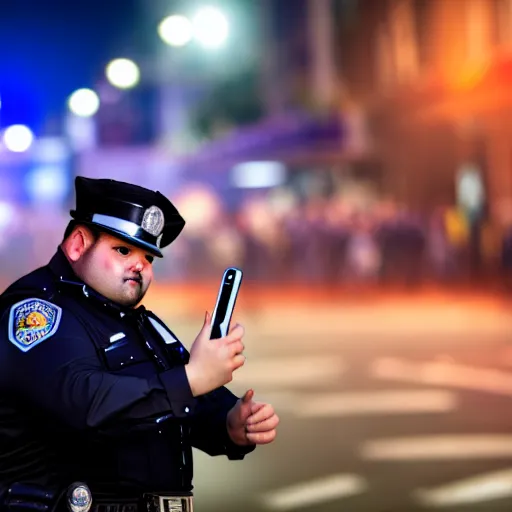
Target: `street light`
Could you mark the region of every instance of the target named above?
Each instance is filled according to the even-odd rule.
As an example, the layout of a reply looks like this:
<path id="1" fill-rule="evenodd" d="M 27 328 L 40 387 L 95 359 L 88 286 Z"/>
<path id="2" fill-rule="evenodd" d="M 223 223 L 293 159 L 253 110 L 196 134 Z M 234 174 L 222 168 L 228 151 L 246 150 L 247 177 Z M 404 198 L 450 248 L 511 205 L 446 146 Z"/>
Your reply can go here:
<path id="1" fill-rule="evenodd" d="M 106 76 L 109 82 L 114 86 L 120 89 L 128 89 L 137 85 L 140 79 L 140 71 L 136 63 L 131 60 L 123 58 L 118 58 L 109 63 L 106 68 Z"/>
<path id="2" fill-rule="evenodd" d="M 213 7 L 204 7 L 197 12 L 192 21 L 194 37 L 199 41 L 202 46 L 213 49 L 222 46 L 227 39 L 229 30 L 228 21 L 221 11 Z"/>
<path id="3" fill-rule="evenodd" d="M 32 144 L 34 139 L 34 136 L 31 130 L 25 125 L 11 125 L 5 130 L 3 138 L 5 147 L 12 152 L 22 153 L 28 150 Z"/>
<path id="4" fill-rule="evenodd" d="M 167 44 L 171 46 L 178 47 L 185 46 L 192 38 L 192 33 L 193 31 L 192 24 L 189 19 L 181 15 L 172 15 L 163 19 L 158 26 L 158 33 L 161 39 Z"/>
<path id="5" fill-rule="evenodd" d="M 93 90 L 87 89 L 79 89 L 70 96 L 68 100 L 68 109 L 74 114 L 80 117 L 92 117 L 98 110 L 100 103 L 99 97 Z"/>

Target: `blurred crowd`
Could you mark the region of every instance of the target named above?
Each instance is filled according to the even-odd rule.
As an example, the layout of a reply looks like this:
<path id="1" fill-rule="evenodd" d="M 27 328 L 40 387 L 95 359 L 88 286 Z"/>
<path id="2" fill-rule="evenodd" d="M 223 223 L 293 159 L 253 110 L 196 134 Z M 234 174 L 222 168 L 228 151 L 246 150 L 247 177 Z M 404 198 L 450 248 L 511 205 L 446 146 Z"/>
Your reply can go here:
<path id="1" fill-rule="evenodd" d="M 512 274 L 512 230 L 496 230 L 484 222 L 472 223 L 455 207 L 440 208 L 428 215 L 417 213 L 390 200 L 354 201 L 342 196 L 318 197 L 300 200 L 289 191 L 272 191 L 250 195 L 229 211 L 212 193 L 196 192 L 176 202 L 187 221 L 187 228 L 166 252 L 164 259 L 155 263 L 155 275 L 160 282 L 172 281 L 195 282 L 218 278 L 227 266 L 238 266 L 244 269 L 246 279 L 264 283 L 309 283 L 331 285 L 350 283 L 384 284 L 397 283 L 412 286 L 428 280 L 444 283 L 452 283 L 473 276 L 505 276 Z M 47 261 L 60 241 L 69 218 L 67 210 L 45 208 L 25 210 L 19 206 L 0 236 L 1 279 L 4 284 Z"/>
<path id="2" fill-rule="evenodd" d="M 289 191 L 272 191 L 252 195 L 231 212 L 219 209 L 205 221 L 208 209 L 198 208 L 200 222 L 192 223 L 175 245 L 161 272 L 163 276 L 196 280 L 218 277 L 224 268 L 231 265 L 240 266 L 249 280 L 266 283 L 311 283 L 329 285 L 352 283 L 416 285 L 426 281 L 434 281 L 447 284 L 474 279 L 504 276 L 512 270 L 512 229 L 497 229 L 484 221 L 474 222 L 452 205 L 425 215 L 386 199 L 357 199 L 341 195 L 300 199 Z"/>

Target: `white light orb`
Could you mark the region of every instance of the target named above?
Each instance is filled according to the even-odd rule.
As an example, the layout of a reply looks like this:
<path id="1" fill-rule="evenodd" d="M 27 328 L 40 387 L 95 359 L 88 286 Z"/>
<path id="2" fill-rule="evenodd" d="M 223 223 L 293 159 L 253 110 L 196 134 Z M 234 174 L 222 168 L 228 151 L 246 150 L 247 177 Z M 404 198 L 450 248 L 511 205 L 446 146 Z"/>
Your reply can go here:
<path id="1" fill-rule="evenodd" d="M 91 117 L 95 115 L 99 108 L 100 102 L 98 95 L 93 90 L 87 89 L 80 89 L 71 94 L 68 100 L 68 109 L 74 114 L 80 117 Z"/>
<path id="2" fill-rule="evenodd" d="M 163 41 L 170 46 L 179 47 L 185 46 L 192 39 L 193 33 L 193 29 L 192 24 L 189 19 L 181 15 L 172 15 L 163 19 L 158 26 L 158 34 Z"/>
<path id="3" fill-rule="evenodd" d="M 106 76 L 109 82 L 114 86 L 121 89 L 128 89 L 138 85 L 140 78 L 140 70 L 136 63 L 129 59 L 123 58 L 119 58 L 111 61 L 106 68 Z"/>
<path id="4" fill-rule="evenodd" d="M 26 125 L 12 125 L 5 130 L 3 137 L 4 144 L 7 149 L 13 152 L 21 153 L 27 151 L 32 145 L 34 138 L 32 131 Z"/>
<path id="5" fill-rule="evenodd" d="M 197 12 L 192 21 L 194 37 L 198 40 L 200 44 L 206 48 L 212 49 L 217 48 L 223 45 L 227 39 L 229 31 L 229 28 L 227 19 L 221 11 L 213 7 L 204 7 Z"/>

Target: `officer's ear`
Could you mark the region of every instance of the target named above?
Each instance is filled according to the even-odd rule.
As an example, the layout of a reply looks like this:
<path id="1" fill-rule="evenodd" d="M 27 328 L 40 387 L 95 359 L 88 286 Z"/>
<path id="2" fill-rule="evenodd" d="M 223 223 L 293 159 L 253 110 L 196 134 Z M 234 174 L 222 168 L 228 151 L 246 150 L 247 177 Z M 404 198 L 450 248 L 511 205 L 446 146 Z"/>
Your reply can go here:
<path id="1" fill-rule="evenodd" d="M 95 243 L 96 239 L 94 235 L 86 226 L 78 225 L 75 228 L 62 244 L 62 248 L 69 259 L 73 262 L 78 261 L 85 252 Z"/>

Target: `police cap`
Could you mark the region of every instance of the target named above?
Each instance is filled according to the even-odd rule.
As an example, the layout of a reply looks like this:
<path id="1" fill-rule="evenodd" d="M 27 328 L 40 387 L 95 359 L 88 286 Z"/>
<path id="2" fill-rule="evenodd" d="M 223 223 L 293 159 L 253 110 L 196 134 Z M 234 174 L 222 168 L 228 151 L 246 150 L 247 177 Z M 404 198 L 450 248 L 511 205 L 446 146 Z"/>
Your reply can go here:
<path id="1" fill-rule="evenodd" d="M 156 256 L 162 257 L 161 249 L 174 241 L 183 229 L 185 222 L 175 207 L 163 194 L 135 185 L 110 179 L 93 179 L 78 176 L 75 180 L 76 208 L 70 211 L 72 218 L 81 223 L 97 227 L 102 231 L 109 233 L 134 245 L 147 250 Z"/>

